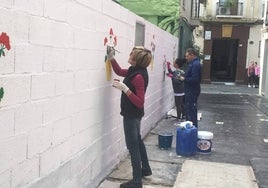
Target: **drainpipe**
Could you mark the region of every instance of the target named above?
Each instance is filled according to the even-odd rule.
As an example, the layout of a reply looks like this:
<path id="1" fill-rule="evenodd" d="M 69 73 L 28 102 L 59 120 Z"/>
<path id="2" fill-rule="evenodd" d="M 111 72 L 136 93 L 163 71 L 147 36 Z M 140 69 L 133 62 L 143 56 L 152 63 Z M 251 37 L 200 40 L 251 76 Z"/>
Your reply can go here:
<path id="1" fill-rule="evenodd" d="M 251 0 L 251 18 L 254 19 L 254 10 L 255 4 L 255 0 Z"/>

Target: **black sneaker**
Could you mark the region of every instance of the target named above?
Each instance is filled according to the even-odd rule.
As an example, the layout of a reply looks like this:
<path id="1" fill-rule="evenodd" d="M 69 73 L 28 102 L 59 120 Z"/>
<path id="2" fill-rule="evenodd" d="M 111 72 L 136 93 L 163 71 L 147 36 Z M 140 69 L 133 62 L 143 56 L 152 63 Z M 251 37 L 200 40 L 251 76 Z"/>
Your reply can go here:
<path id="1" fill-rule="evenodd" d="M 140 182 L 135 182 L 132 180 L 121 184 L 120 183 L 120 188 L 142 188 L 142 183 Z"/>
<path id="2" fill-rule="evenodd" d="M 142 174 L 143 178 L 144 176 L 148 176 L 152 175 L 152 172 L 150 168 L 146 168 L 148 169 L 142 169 Z"/>

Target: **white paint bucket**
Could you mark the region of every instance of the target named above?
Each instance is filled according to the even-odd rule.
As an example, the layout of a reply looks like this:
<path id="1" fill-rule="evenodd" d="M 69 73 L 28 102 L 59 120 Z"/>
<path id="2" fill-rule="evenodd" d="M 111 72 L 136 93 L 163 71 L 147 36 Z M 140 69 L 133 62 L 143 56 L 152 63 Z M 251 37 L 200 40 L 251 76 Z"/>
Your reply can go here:
<path id="1" fill-rule="evenodd" d="M 212 144 L 213 134 L 212 132 L 204 131 L 198 131 L 197 148 L 197 152 L 201 153 L 208 154 L 211 152 Z"/>

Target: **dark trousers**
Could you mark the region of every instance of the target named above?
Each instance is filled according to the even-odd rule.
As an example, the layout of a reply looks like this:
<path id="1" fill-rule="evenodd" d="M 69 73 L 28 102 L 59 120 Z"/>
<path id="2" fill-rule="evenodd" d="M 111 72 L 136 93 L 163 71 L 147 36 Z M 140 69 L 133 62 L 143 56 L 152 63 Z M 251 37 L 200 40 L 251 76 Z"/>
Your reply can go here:
<path id="1" fill-rule="evenodd" d="M 196 96 L 192 94 L 186 94 L 185 97 L 185 101 L 186 115 L 186 119 L 187 121 L 191 121 L 192 122 L 194 126 L 198 128 L 198 124 L 197 115 L 198 111 L 197 104 L 198 96 Z"/>
<path id="2" fill-rule="evenodd" d="M 185 113 L 184 106 L 184 102 L 183 100 L 184 96 L 175 96 L 175 104 L 177 112 L 177 118 L 179 119 L 183 118 L 182 117 Z"/>
<path id="3" fill-rule="evenodd" d="M 258 87 L 259 85 L 259 76 L 257 75 L 255 75 L 254 78 L 255 87 Z"/>
<path id="4" fill-rule="evenodd" d="M 150 168 L 146 149 L 140 134 L 140 128 L 141 118 L 130 118 L 124 117 L 123 120 L 125 137 L 126 145 L 129 151 L 131 160 L 132 169 L 133 181 L 137 182 L 141 182 L 142 180 L 142 169 L 148 169 Z"/>
<path id="5" fill-rule="evenodd" d="M 248 85 L 253 86 L 254 82 L 254 79 L 255 75 L 253 74 L 249 76 L 248 79 Z"/>

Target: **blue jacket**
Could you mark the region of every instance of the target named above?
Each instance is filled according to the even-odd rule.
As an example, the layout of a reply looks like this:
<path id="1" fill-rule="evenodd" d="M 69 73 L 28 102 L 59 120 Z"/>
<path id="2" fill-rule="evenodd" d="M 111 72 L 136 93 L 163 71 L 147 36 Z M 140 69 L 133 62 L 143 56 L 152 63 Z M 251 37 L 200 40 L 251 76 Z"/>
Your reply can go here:
<path id="1" fill-rule="evenodd" d="M 201 67 L 200 60 L 197 58 L 196 58 L 190 62 L 186 70 L 185 75 L 184 85 L 185 87 L 185 95 L 196 97 L 198 97 L 201 91 L 201 85 L 200 87 L 201 79 Z"/>

